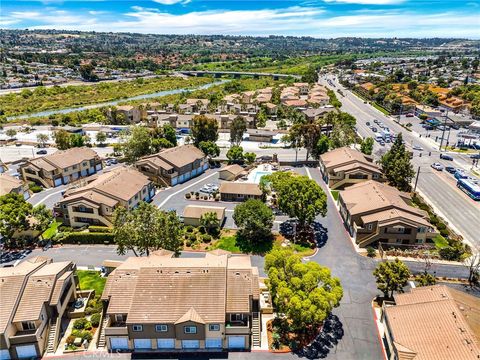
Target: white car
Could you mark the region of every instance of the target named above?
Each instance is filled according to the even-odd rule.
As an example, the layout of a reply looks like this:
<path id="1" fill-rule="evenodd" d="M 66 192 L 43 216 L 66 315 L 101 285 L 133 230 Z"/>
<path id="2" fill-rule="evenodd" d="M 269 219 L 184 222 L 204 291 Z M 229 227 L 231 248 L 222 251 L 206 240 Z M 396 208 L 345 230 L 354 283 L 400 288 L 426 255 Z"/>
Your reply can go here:
<path id="1" fill-rule="evenodd" d="M 423 151 L 423 148 L 422 147 L 418 145 L 415 145 L 411 148 L 413 148 L 413 150 Z"/>
<path id="2" fill-rule="evenodd" d="M 438 171 L 443 171 L 444 167 L 442 164 L 438 163 L 434 163 L 430 166 L 433 168 Z"/>

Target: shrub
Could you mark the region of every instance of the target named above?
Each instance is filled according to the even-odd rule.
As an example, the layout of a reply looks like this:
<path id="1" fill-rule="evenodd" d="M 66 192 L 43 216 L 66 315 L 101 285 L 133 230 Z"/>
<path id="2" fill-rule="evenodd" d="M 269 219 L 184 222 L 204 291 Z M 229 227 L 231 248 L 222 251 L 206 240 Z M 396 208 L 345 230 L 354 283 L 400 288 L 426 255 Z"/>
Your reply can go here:
<path id="1" fill-rule="evenodd" d="M 102 244 L 105 242 L 109 242 L 113 243 L 114 239 L 113 234 L 109 233 L 92 233 L 84 232 L 80 233 L 66 233 L 63 239 L 62 238 L 63 243 L 72 244 L 76 243 L 87 244 Z"/>
<path id="2" fill-rule="evenodd" d="M 85 324 L 84 329 L 87 330 L 91 330 L 92 328 L 92 323 L 89 321 L 88 320 Z"/>
<path id="3" fill-rule="evenodd" d="M 96 309 L 90 306 L 87 306 L 86 310 L 85 308 L 85 314 L 88 315 L 94 314 L 96 311 Z"/>
<path id="4" fill-rule="evenodd" d="M 85 318 L 80 318 L 76 320 L 75 319 L 73 326 L 74 329 L 78 329 L 80 330 L 85 328 L 85 326 L 88 322 L 89 321 Z"/>
<path id="5" fill-rule="evenodd" d="M 201 238 L 204 243 L 210 243 L 212 241 L 212 237 L 208 234 L 203 234 Z"/>
<path id="6" fill-rule="evenodd" d="M 189 239 L 188 238 L 185 242 L 185 245 L 189 247 L 191 247 L 193 243 L 193 241 Z"/>
<path id="7" fill-rule="evenodd" d="M 104 226 L 96 226 L 91 225 L 88 229 L 90 233 L 108 233 L 112 232 L 112 228 L 111 228 Z"/>
<path id="8" fill-rule="evenodd" d="M 445 229 L 443 229 L 439 231 L 441 236 L 446 237 L 450 236 L 449 235 L 449 231 Z"/>
<path id="9" fill-rule="evenodd" d="M 73 329 L 71 333 L 72 336 L 77 337 L 81 337 L 82 335 L 83 330 Z"/>
<path id="10" fill-rule="evenodd" d="M 375 257 L 376 253 L 376 250 L 372 247 L 370 246 L 366 248 L 368 257 L 373 257 L 371 258 Z"/>
<path id="11" fill-rule="evenodd" d="M 189 234 L 189 239 L 192 241 L 196 241 L 197 237 L 198 236 L 194 233 L 190 233 L 192 234 Z"/>
<path id="12" fill-rule="evenodd" d="M 461 246 L 456 245 L 458 246 L 447 246 L 439 250 L 439 255 L 440 255 L 442 259 L 446 260 L 455 261 L 459 261 L 464 253 L 464 251 L 461 247 Z"/>
<path id="13" fill-rule="evenodd" d="M 72 335 L 68 336 L 66 340 L 66 344 L 68 345 L 72 345 L 74 343 L 76 336 L 73 335 L 73 333 L 72 331 Z"/>
<path id="14" fill-rule="evenodd" d="M 90 331 L 83 331 L 81 336 L 82 340 L 87 340 L 89 342 L 91 341 L 93 337 Z"/>
<path id="15" fill-rule="evenodd" d="M 43 190 L 41 186 L 35 184 L 31 184 L 30 183 L 29 188 L 33 193 L 38 193 L 42 191 Z"/>
<path id="16" fill-rule="evenodd" d="M 442 222 L 438 222 L 437 226 L 436 226 L 439 231 L 442 230 L 446 229 L 446 225 Z"/>
<path id="17" fill-rule="evenodd" d="M 186 199 L 190 199 L 191 198 L 191 194 L 190 193 L 186 193 L 185 196 Z"/>
<path id="18" fill-rule="evenodd" d="M 98 327 L 100 323 L 101 315 L 98 313 L 96 313 L 92 315 L 90 320 L 93 327 Z"/>
<path id="19" fill-rule="evenodd" d="M 190 233 L 194 231 L 194 227 L 190 225 L 189 225 L 185 227 L 185 231 L 188 233 Z"/>

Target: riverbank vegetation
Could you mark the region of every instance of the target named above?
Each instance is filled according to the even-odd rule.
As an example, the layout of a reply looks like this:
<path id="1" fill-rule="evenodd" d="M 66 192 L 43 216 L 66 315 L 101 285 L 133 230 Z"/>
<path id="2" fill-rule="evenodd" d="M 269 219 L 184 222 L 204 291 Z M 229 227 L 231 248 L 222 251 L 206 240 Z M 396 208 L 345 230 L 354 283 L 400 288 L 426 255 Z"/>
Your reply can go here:
<path id="1" fill-rule="evenodd" d="M 33 90 L 25 89 L 18 93 L 11 93 L 6 95 L 0 96 L 0 115 L 4 118 L 12 116 L 16 116 L 48 110 L 66 108 L 117 100 L 124 98 L 153 93 L 160 91 L 184 88 L 191 88 L 203 85 L 212 82 L 212 78 L 191 78 L 185 79 L 177 77 L 168 77 L 148 78 L 150 79 L 141 78 L 130 81 L 125 81 L 102 83 L 91 85 L 68 86 L 38 87 Z"/>

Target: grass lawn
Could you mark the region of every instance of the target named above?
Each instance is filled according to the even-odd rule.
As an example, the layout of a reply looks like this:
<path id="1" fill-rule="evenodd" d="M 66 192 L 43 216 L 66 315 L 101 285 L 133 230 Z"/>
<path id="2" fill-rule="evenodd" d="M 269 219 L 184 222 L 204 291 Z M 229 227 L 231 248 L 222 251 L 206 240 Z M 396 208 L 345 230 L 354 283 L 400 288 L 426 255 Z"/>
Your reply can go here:
<path id="1" fill-rule="evenodd" d="M 381 112 L 386 115 L 390 115 L 390 114 L 386 109 L 374 102 L 371 102 L 371 105 L 375 108 Z"/>
<path id="2" fill-rule="evenodd" d="M 43 239 L 48 240 L 52 238 L 57 232 L 58 227 L 61 225 L 61 222 L 58 222 L 54 221 L 41 235 Z"/>
<path id="3" fill-rule="evenodd" d="M 437 249 L 441 249 L 449 245 L 448 241 L 442 236 L 441 235 L 437 235 L 433 240 Z"/>
<path id="4" fill-rule="evenodd" d="M 335 201 L 338 201 L 339 195 L 339 191 L 337 190 L 331 190 L 332 197 L 333 197 Z"/>
<path id="5" fill-rule="evenodd" d="M 80 290 L 87 290 L 94 289 L 96 295 L 101 295 L 103 291 L 106 282 L 106 278 L 100 276 L 100 272 L 95 271 L 91 270 L 77 270 L 77 275 L 79 280 Z"/>
<path id="6" fill-rule="evenodd" d="M 216 242 L 210 247 L 211 250 L 218 249 L 229 251 L 233 253 L 240 253 L 241 251 L 239 247 L 237 246 L 236 241 L 236 236 L 234 235 L 232 236 L 223 236 Z"/>

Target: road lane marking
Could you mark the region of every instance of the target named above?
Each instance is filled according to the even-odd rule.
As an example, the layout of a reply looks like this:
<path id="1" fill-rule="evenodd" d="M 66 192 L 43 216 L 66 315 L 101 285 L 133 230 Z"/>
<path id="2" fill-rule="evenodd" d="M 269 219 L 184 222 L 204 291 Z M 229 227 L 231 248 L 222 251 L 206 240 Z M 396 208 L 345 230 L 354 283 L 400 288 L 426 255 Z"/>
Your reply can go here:
<path id="1" fill-rule="evenodd" d="M 211 174 L 179 190 L 171 194 L 163 201 L 158 205 L 158 208 L 161 208 L 166 203 L 174 196 L 202 182 L 218 173 L 216 171 Z"/>

